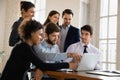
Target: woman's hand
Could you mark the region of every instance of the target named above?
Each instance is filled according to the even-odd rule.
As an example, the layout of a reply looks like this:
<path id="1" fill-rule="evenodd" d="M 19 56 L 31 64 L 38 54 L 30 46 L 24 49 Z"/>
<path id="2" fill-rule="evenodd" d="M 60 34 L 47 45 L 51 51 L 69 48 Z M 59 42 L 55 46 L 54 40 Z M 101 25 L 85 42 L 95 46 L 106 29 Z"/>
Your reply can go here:
<path id="1" fill-rule="evenodd" d="M 43 73 L 40 69 L 36 69 L 35 72 L 34 79 L 32 80 L 41 80 L 43 75 Z"/>

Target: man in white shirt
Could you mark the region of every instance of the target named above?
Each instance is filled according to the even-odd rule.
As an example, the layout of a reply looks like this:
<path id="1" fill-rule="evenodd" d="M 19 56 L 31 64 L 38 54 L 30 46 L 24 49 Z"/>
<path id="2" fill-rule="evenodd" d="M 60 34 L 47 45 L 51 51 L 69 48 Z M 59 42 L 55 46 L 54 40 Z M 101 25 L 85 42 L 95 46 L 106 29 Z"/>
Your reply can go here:
<path id="1" fill-rule="evenodd" d="M 97 49 L 99 48 L 97 48 L 90 43 L 91 40 L 93 36 L 93 28 L 89 25 L 83 25 L 85 26 L 81 27 L 81 35 L 80 40 L 81 38 L 80 42 L 75 43 L 69 46 L 67 50 L 67 53 L 71 52 L 78 53 L 78 52 L 82 54 L 81 55 L 89 53 L 100 54 L 101 54 L 99 50 Z M 95 69 L 99 69 L 100 67 L 99 66 L 101 65 L 96 65 Z M 100 64 L 99 62 L 98 64 Z"/>

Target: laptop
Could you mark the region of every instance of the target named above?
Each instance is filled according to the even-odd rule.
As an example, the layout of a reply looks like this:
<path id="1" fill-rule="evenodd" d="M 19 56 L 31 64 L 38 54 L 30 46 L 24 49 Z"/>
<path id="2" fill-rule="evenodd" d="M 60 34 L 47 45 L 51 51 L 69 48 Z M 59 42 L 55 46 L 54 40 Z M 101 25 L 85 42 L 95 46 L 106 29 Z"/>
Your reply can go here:
<path id="1" fill-rule="evenodd" d="M 100 55 L 99 54 L 91 53 L 85 53 L 82 58 L 78 66 L 77 71 L 86 70 L 94 70 L 95 66 L 96 66 L 100 58 Z"/>
<path id="2" fill-rule="evenodd" d="M 100 56 L 99 54 L 91 53 L 85 53 L 82 58 L 79 64 L 78 63 L 78 68 L 75 70 L 78 71 L 90 70 L 94 70 L 94 69 L 97 64 L 99 60 Z M 61 69 L 57 71 L 59 71 L 70 72 L 68 71 L 72 72 L 74 70 L 68 69 Z"/>

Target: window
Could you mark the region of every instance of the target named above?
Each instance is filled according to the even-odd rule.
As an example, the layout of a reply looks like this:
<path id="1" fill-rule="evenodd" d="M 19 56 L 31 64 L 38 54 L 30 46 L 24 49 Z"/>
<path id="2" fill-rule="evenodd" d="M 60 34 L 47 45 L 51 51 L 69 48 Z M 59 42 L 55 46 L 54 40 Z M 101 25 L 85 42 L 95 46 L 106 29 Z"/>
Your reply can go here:
<path id="1" fill-rule="evenodd" d="M 46 5 L 46 0 L 35 0 L 35 7 L 36 5 L 35 14 L 35 19 L 41 22 L 42 23 L 43 23 L 45 19 L 45 15 Z"/>
<path id="2" fill-rule="evenodd" d="M 28 0 L 35 4 L 35 18 L 34 16 L 35 20 L 36 20 L 42 23 L 43 23 L 45 19 L 45 15 L 46 5 L 46 0 Z"/>
<path id="3" fill-rule="evenodd" d="M 99 33 L 100 31 L 99 40 L 99 47 L 100 49 L 103 53 L 103 58 L 102 56 L 103 60 L 102 59 L 103 63 L 103 69 L 115 70 L 116 68 L 116 60 L 117 62 L 116 57 L 117 56 L 116 53 L 117 55 L 116 49 L 117 51 L 116 45 L 117 47 L 117 14 L 118 10 L 117 12 L 118 6 L 118 0 L 100 0 L 100 27 L 99 31 L 100 29 Z"/>
<path id="4" fill-rule="evenodd" d="M 80 9 L 79 16 L 80 14 L 79 19 L 79 26 L 82 26 L 88 23 L 88 3 L 83 1 L 80 1 Z"/>

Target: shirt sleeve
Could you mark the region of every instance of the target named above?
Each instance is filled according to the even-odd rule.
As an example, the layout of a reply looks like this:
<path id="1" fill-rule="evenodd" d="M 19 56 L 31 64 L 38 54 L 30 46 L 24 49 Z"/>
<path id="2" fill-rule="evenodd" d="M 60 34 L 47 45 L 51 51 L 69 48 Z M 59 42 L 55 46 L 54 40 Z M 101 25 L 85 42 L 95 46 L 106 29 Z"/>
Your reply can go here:
<path id="1" fill-rule="evenodd" d="M 40 44 L 36 46 L 34 46 L 34 48 L 36 53 L 35 53 L 41 60 L 45 62 L 50 61 L 51 61 L 55 62 L 53 61 L 57 62 L 56 61 L 60 62 L 66 59 L 67 57 L 67 53 L 60 53 L 58 47 L 54 48 L 59 51 L 56 51 L 56 53 L 54 52 L 55 53 L 51 53 L 47 51 L 45 50 L 47 49 L 42 48 Z"/>
<path id="2" fill-rule="evenodd" d="M 76 46 L 72 46 L 74 45 L 72 43 L 67 49 L 66 51 L 67 53 L 71 52 L 75 52 L 74 49 Z"/>
<path id="3" fill-rule="evenodd" d="M 64 68 L 69 68 L 69 64 L 67 63 L 45 63 L 40 59 L 36 56 L 38 55 L 35 55 L 35 52 L 30 48 L 26 49 L 27 50 L 26 54 L 27 52 L 26 57 L 26 59 L 34 64 L 34 65 L 42 70 L 54 70 Z"/>
<path id="4" fill-rule="evenodd" d="M 19 38 L 18 29 L 17 31 L 19 24 L 18 22 L 15 22 L 12 27 L 12 30 L 10 34 L 9 41 L 9 46 L 15 46 L 16 43 L 20 41 L 20 36 Z"/>

